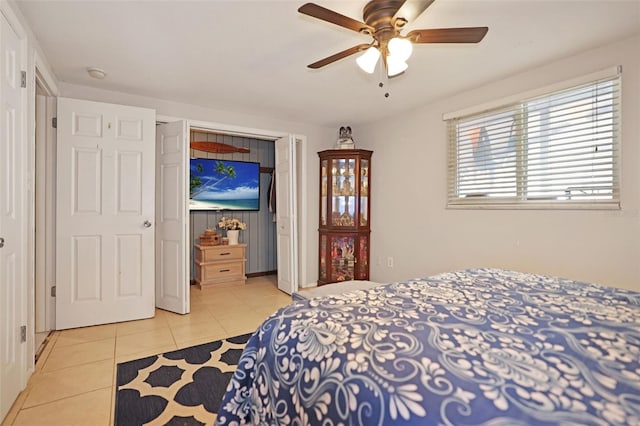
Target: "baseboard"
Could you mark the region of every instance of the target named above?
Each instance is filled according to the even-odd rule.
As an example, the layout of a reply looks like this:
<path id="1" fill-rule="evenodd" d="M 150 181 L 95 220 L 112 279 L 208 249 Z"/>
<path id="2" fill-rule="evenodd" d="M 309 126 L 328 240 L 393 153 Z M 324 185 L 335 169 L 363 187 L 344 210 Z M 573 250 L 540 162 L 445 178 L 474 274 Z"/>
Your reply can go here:
<path id="1" fill-rule="evenodd" d="M 274 271 L 257 272 L 251 273 L 247 273 L 246 276 L 247 278 L 251 278 L 255 277 L 271 275 L 277 275 L 277 270 L 272 270 Z"/>
<path id="2" fill-rule="evenodd" d="M 246 276 L 247 278 L 251 278 L 263 276 L 272 275 L 277 275 L 277 269 L 272 271 L 257 272 L 251 273 L 247 273 Z M 190 279 L 190 285 L 195 285 L 197 284 L 194 279 Z"/>

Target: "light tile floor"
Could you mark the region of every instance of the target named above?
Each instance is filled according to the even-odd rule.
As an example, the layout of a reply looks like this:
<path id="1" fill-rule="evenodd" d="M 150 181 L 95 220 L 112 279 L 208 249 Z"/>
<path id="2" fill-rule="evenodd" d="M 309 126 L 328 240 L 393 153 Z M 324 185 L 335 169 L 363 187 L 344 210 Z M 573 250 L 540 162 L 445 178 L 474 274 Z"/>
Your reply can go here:
<path id="1" fill-rule="evenodd" d="M 26 389 L 21 393 L 2 425 L 66 425 L 113 425 L 116 364 L 122 362 L 254 331 L 263 320 L 277 309 L 291 302 L 291 297 L 277 289 L 276 275 L 248 279 L 245 286 L 210 289 L 202 291 L 191 285 L 191 313 L 183 316 L 158 309 L 154 318 L 143 320 L 60 331 L 54 332 L 38 361 Z"/>

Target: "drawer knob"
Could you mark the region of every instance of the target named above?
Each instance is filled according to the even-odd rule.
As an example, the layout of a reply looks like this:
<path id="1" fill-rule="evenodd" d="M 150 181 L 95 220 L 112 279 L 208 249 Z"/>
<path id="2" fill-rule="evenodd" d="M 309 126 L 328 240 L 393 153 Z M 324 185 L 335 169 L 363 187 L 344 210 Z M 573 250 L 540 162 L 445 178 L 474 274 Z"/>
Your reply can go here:
<path id="1" fill-rule="evenodd" d="M 231 270 L 229 269 L 223 269 L 219 270 L 219 272 L 228 272 Z"/>

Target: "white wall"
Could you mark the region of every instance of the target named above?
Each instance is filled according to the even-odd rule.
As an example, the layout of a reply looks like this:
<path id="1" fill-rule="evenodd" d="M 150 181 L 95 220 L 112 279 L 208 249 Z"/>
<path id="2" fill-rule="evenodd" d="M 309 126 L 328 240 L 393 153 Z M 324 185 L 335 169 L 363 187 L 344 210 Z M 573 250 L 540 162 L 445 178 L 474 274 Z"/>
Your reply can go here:
<path id="1" fill-rule="evenodd" d="M 271 132 L 291 133 L 307 136 L 307 142 L 302 154 L 303 163 L 301 169 L 304 175 L 299 177 L 300 192 L 303 197 L 302 210 L 297 213 L 303 225 L 299 243 L 306 257 L 300 271 L 301 286 L 316 282 L 318 269 L 317 263 L 318 243 L 317 231 L 318 225 L 318 160 L 317 151 L 331 148 L 335 141 L 337 130 L 306 123 L 295 122 L 263 116 L 239 114 L 232 111 L 212 109 L 153 98 L 62 83 L 60 84 L 61 96 L 96 101 L 144 107 L 155 109 L 157 114 L 240 127 L 263 130 Z"/>
<path id="2" fill-rule="evenodd" d="M 637 36 L 528 71 L 411 111 L 404 115 L 359 129 L 359 138 L 375 151 L 372 161 L 372 238 L 371 279 L 383 282 L 407 279 L 459 268 L 478 267 L 497 267 L 555 275 L 631 289 L 640 290 L 640 57 L 640 37 Z M 441 114 L 477 105 L 603 69 L 615 65 L 623 65 L 622 90 L 622 142 L 621 211 L 483 210 L 446 210 L 446 127 Z M 394 268 L 386 267 L 389 256 L 394 257 Z"/>

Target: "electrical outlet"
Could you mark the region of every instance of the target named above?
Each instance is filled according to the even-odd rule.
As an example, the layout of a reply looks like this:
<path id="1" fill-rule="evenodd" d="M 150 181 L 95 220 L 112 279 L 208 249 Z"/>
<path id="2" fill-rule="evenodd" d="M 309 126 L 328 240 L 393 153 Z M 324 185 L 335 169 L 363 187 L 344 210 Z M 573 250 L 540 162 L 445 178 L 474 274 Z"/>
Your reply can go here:
<path id="1" fill-rule="evenodd" d="M 387 267 L 392 268 L 394 267 L 394 258 L 392 257 L 388 257 L 387 260 Z"/>

